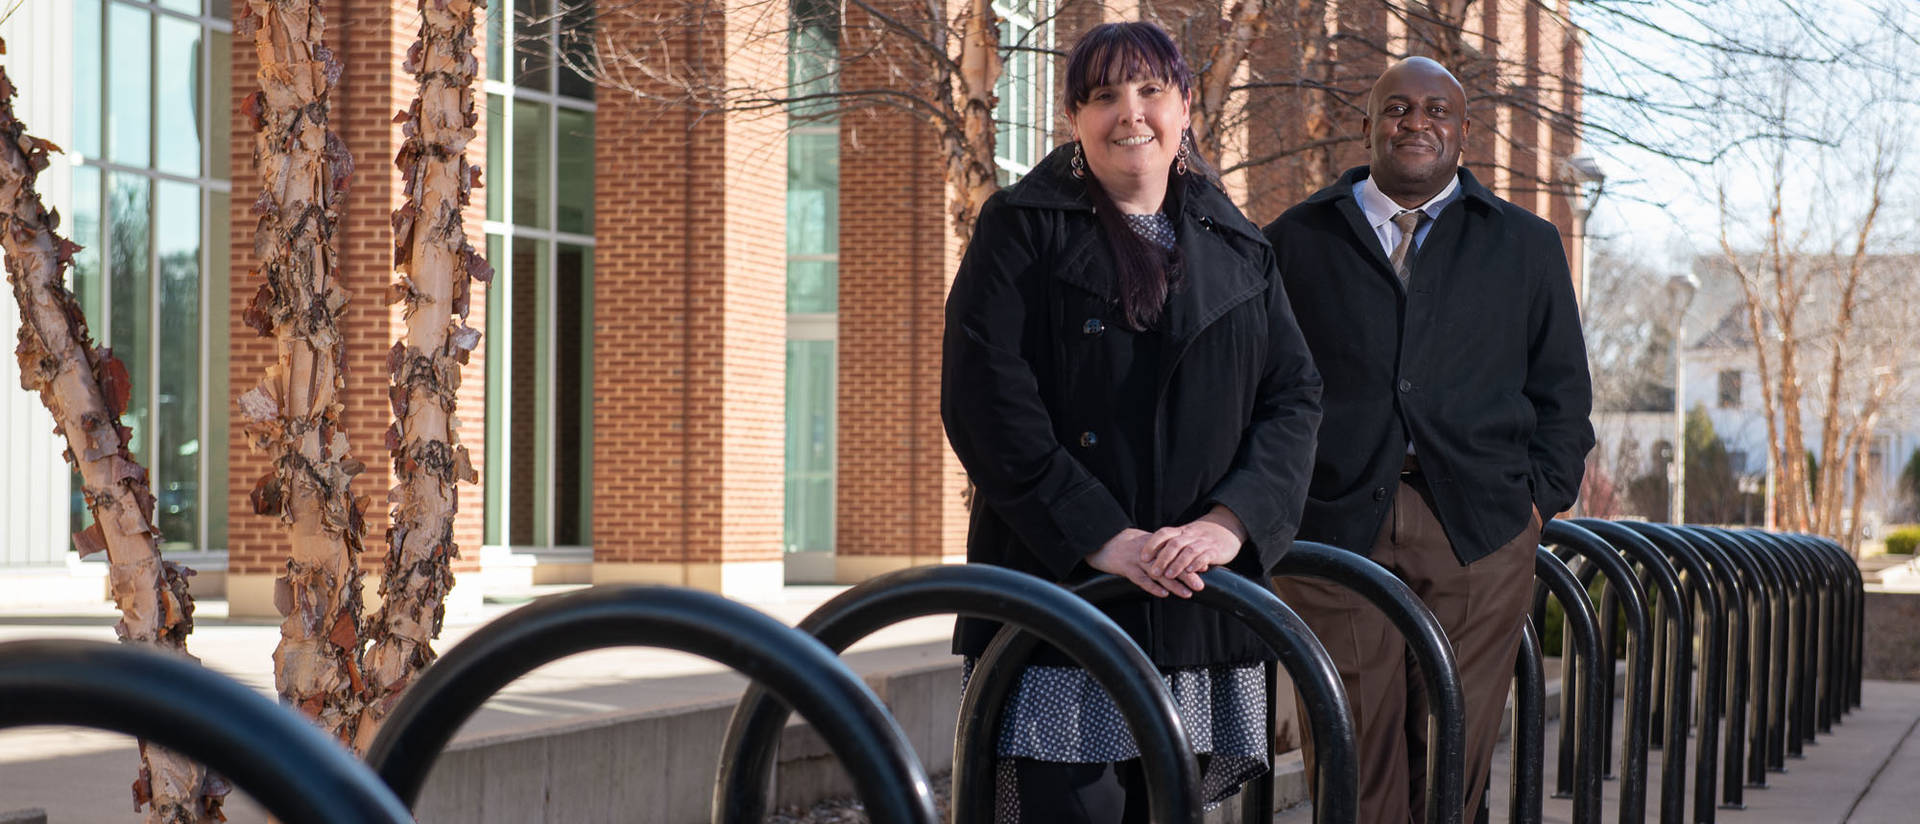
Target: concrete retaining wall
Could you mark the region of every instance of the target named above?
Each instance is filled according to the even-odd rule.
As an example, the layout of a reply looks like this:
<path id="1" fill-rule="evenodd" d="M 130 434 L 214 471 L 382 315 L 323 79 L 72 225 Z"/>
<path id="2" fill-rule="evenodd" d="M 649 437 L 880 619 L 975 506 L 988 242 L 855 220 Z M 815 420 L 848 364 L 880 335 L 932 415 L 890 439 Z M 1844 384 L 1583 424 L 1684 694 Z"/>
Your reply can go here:
<path id="1" fill-rule="evenodd" d="M 1920 592 L 1909 588 L 1890 588 L 1870 584 L 1866 590 L 1863 670 L 1865 679 L 1900 681 L 1920 681 Z"/>

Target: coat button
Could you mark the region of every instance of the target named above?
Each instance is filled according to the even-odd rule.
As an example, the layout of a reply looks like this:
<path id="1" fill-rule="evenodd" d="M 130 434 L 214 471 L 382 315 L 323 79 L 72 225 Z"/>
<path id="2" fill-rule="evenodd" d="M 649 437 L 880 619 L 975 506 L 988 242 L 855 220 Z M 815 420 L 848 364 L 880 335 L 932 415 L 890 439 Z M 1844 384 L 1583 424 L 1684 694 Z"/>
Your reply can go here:
<path id="1" fill-rule="evenodd" d="M 1095 432 L 1089 431 L 1085 431 L 1080 435 L 1079 442 L 1081 447 L 1089 448 L 1095 446 L 1098 442 L 1098 438 Z"/>
<path id="2" fill-rule="evenodd" d="M 1408 379 L 1401 379 L 1398 385 L 1399 392 L 1408 393 L 1414 390 L 1413 383 Z"/>
<path id="3" fill-rule="evenodd" d="M 1091 318 L 1086 320 L 1083 326 L 1083 335 L 1090 336 L 1097 336 L 1103 333 L 1104 329 L 1104 324 L 1099 318 Z"/>
<path id="4" fill-rule="evenodd" d="M 1387 491 L 1384 487 L 1373 489 L 1372 496 L 1373 500 L 1377 502 L 1385 500 L 1387 496 Z"/>

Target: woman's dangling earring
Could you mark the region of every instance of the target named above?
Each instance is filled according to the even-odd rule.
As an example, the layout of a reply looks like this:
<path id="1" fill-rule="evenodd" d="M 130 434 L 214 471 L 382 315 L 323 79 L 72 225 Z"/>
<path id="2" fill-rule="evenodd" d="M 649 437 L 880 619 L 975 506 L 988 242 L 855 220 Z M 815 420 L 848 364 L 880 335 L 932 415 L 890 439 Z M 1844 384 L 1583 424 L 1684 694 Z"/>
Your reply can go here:
<path id="1" fill-rule="evenodd" d="M 1081 142 L 1076 140 L 1074 143 L 1073 152 L 1070 159 L 1070 167 L 1072 175 L 1077 179 L 1084 179 L 1086 170 L 1086 166 Z"/>
<path id="2" fill-rule="evenodd" d="M 1176 172 L 1181 175 L 1187 175 L 1189 170 L 1188 161 L 1190 151 L 1190 143 L 1187 135 L 1183 133 L 1180 144 L 1176 154 L 1175 163 Z"/>

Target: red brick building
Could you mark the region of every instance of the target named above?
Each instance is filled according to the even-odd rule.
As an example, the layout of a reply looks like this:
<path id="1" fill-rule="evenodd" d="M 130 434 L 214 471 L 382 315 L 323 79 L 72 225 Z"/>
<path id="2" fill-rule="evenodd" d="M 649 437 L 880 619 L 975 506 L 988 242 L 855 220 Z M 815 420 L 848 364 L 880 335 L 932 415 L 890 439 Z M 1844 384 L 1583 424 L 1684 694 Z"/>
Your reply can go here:
<path id="1" fill-rule="evenodd" d="M 484 480 L 461 491 L 462 601 L 490 586 L 537 582 L 665 582 L 752 596 L 791 581 L 855 581 L 904 566 L 960 560 L 966 525 L 963 472 L 946 446 L 937 410 L 943 298 L 958 260 L 939 135 L 926 118 L 889 106 L 837 111 L 822 103 L 704 112 L 684 104 L 693 88 L 922 89 L 925 73 L 852 46 L 868 30 L 856 7 L 800 0 L 776 14 L 758 5 L 710 7 L 695 21 L 676 0 L 618 4 L 625 14 L 555 16 L 550 0 L 495 0 L 484 40 L 480 136 L 469 151 L 487 171 L 465 226 L 499 272 L 492 286 L 476 286 L 471 323 L 486 335 L 463 377 L 460 433 Z M 73 93 L 34 103 L 35 85 L 21 84 L 33 128 L 74 151 L 42 184 L 95 257 L 83 260 L 74 283 L 99 318 L 93 326 L 156 387 L 132 422 L 157 432 L 141 447 L 156 469 L 169 550 L 202 567 L 201 587 L 225 587 L 235 615 L 267 615 L 284 552 L 279 524 L 251 513 L 246 493 L 267 467 L 230 419 L 233 398 L 257 382 L 273 351 L 240 320 L 252 292 L 252 134 L 237 111 L 255 81 L 252 44 L 233 41 L 229 0 L 31 0 L 7 27 L 76 44 L 71 52 L 14 49 L 8 65 Z M 1424 2 L 1328 0 L 1303 17 L 1274 20 L 1235 82 L 1250 88 L 1220 118 L 1226 184 L 1258 224 L 1360 161 L 1359 108 L 1372 77 L 1395 55 L 1434 54 L 1453 61 L 1474 99 L 1470 164 L 1494 189 L 1560 225 L 1579 277 L 1580 191 L 1568 160 L 1578 153 L 1579 39 L 1567 23 L 1570 1 L 1473 3 L 1459 28 L 1440 27 Z M 346 67 L 330 115 L 358 162 L 339 240 L 348 309 L 347 436 L 365 471 L 370 553 L 384 548 L 388 350 L 402 328 L 382 298 L 392 275 L 390 214 L 402 197 L 391 161 L 402 140 L 393 116 L 415 93 L 401 63 L 417 32 L 416 0 L 328 0 L 328 39 Z M 1089 24 L 1143 15 L 1166 21 L 1191 54 L 1203 51 L 1223 10 L 1190 2 L 1109 6 L 1048 0 L 998 2 L 1007 69 L 999 94 L 1001 180 L 1009 182 L 1064 137 L 1056 56 Z M 72 496 L 40 495 L 0 528 L 0 571 L 76 566 L 65 545 Z M 39 488 L 66 482 L 32 409 L 9 400 L 0 430 L 27 438 Z M 589 41 L 666 69 L 643 73 L 618 60 L 596 65 L 606 83 L 587 81 Z M 181 225 L 167 193 L 192 191 L 199 220 Z M 200 312 L 189 320 L 166 301 L 176 286 Z M 180 87 L 146 77 L 191 77 Z"/>

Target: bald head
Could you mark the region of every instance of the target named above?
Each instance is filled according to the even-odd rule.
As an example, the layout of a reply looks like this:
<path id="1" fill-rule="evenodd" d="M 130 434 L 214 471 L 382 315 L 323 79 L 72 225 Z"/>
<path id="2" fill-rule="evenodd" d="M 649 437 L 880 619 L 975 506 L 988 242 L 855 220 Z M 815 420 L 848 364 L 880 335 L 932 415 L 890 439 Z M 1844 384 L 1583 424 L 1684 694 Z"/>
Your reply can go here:
<path id="1" fill-rule="evenodd" d="M 1364 129 L 1370 157 L 1370 174 L 1383 192 L 1407 209 L 1418 206 L 1442 191 L 1457 172 L 1460 156 L 1470 129 L 1465 117 L 1465 94 L 1461 83 L 1443 66 L 1430 58 L 1412 57 L 1397 63 L 1385 70 L 1371 89 Z"/>

